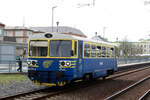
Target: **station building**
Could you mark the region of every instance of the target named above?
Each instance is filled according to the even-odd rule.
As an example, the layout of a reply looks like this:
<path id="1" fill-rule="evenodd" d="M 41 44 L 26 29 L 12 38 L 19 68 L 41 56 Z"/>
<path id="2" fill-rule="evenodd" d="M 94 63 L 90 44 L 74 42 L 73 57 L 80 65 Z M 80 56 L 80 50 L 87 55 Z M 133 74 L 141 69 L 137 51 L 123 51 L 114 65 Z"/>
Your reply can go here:
<path id="1" fill-rule="evenodd" d="M 137 53 L 137 55 L 142 56 L 150 56 L 150 40 L 148 39 L 143 40 L 145 39 L 141 40 L 140 40 L 136 42 L 128 42 L 125 44 L 127 47 L 128 44 L 132 44 L 132 47 L 130 47 L 130 50 L 136 51 Z M 123 41 L 117 41 L 115 42 L 111 42 L 114 43 L 117 45 L 118 45 L 118 48 L 122 42 L 125 42 Z M 128 51 L 131 52 L 133 51 Z"/>
<path id="2" fill-rule="evenodd" d="M 143 52 L 143 55 L 147 55 L 148 56 L 149 55 L 150 57 L 150 39 L 142 39 L 141 41 L 140 39 L 138 45 L 142 48 Z"/>
<path id="3" fill-rule="evenodd" d="M 3 34 L 4 36 L 3 31 L 5 26 L 6 25 L 0 22 L 0 41 L 3 41 Z"/>
<path id="4" fill-rule="evenodd" d="M 29 28 L 21 26 L 15 26 L 9 27 L 11 26 L 6 26 L 3 30 L 3 36 L 5 39 L 5 41 L 15 42 L 18 45 L 16 49 L 16 54 L 17 56 L 22 55 L 26 58 L 27 56 L 27 50 L 28 40 L 31 35 L 41 33 L 51 33 L 52 31 L 56 33 L 56 32 L 59 33 L 67 34 L 72 35 L 83 37 L 87 38 L 86 37 L 86 35 L 78 29 L 70 27 L 63 26 L 55 27 L 51 28 L 53 27 L 31 27 Z"/>

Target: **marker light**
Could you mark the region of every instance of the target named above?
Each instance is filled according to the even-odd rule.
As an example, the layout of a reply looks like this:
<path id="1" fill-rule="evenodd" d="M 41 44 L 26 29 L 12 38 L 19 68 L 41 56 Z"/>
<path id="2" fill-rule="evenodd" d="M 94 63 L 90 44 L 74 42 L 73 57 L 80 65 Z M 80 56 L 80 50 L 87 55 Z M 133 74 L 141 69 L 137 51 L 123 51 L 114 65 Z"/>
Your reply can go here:
<path id="1" fill-rule="evenodd" d="M 45 34 L 46 39 L 47 38 L 51 38 L 53 35 L 49 33 L 47 34 Z"/>

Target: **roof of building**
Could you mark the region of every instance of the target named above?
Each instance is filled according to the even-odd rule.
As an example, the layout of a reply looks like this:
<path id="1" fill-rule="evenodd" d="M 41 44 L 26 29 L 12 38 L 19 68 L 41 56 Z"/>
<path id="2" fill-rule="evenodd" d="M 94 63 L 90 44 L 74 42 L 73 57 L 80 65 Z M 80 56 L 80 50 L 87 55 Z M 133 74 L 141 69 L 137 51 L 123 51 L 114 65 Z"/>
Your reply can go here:
<path id="1" fill-rule="evenodd" d="M 81 30 L 74 28 L 66 26 L 60 26 L 57 28 L 58 27 L 53 27 L 53 32 L 61 33 L 68 34 L 76 35 L 80 36 L 87 37 Z M 52 33 L 52 27 L 31 27 L 30 29 L 35 31 L 39 31 L 43 32 Z"/>
<path id="2" fill-rule="evenodd" d="M 92 37 L 93 40 L 104 41 L 105 42 L 109 42 L 107 40 L 99 35 L 97 36 Z"/>
<path id="3" fill-rule="evenodd" d="M 32 31 L 32 30 L 26 27 L 22 26 L 6 26 L 4 30 L 27 30 Z"/>
<path id="4" fill-rule="evenodd" d="M 4 26 L 6 25 L 0 22 L 0 26 L 6 27 Z"/>

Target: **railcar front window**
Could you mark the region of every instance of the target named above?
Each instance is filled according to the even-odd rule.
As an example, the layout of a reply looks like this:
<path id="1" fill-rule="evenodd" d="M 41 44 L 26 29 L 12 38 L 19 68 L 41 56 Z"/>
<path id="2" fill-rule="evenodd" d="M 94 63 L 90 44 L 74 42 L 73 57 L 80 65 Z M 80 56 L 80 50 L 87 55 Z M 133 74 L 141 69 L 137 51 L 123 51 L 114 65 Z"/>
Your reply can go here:
<path id="1" fill-rule="evenodd" d="M 50 43 L 50 57 L 71 57 L 72 45 L 72 41 L 68 40 L 51 40 Z"/>
<path id="2" fill-rule="evenodd" d="M 42 57 L 46 57 L 48 53 L 48 41 L 36 40 L 32 40 L 34 41 L 30 41 L 30 47 L 29 56 L 33 56 Z"/>

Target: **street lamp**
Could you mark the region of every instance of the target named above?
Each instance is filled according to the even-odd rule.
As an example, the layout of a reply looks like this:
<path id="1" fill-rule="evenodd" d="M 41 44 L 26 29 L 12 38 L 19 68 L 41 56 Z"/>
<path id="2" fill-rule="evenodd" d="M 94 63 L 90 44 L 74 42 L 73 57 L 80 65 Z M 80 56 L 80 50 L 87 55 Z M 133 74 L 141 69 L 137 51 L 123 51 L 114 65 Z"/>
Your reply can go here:
<path id="1" fill-rule="evenodd" d="M 57 6 L 53 6 L 52 9 L 52 33 L 53 31 L 53 26 L 54 14 L 54 9 L 58 7 Z"/>
<path id="2" fill-rule="evenodd" d="M 56 22 L 57 26 L 57 31 L 58 33 L 58 29 L 59 21 Z"/>

